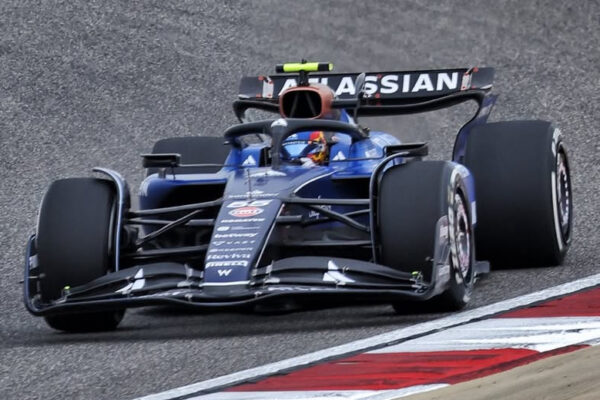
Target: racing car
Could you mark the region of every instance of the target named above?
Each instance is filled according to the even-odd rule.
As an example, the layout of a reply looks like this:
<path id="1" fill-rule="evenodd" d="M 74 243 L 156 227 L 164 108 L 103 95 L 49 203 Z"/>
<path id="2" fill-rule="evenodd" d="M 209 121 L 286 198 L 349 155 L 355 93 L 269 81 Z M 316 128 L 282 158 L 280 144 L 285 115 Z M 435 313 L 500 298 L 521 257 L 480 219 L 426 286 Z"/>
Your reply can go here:
<path id="1" fill-rule="evenodd" d="M 28 310 L 56 329 L 66 331 L 114 330 L 122 319 L 126 308 L 153 305 L 172 305 L 195 308 L 271 311 L 356 304 L 391 304 L 400 313 L 420 303 L 442 310 L 458 310 L 468 304 L 476 278 L 493 267 L 506 265 L 539 266 L 561 264 L 570 245 L 572 226 L 572 200 L 568 158 L 559 129 L 546 120 L 486 122 L 497 97 L 491 93 L 494 69 L 485 68 L 349 73 L 332 73 L 332 64 L 303 62 L 278 65 L 274 75 L 242 78 L 239 97 L 232 106 L 240 123 L 225 130 L 223 137 L 173 137 L 156 142 L 151 153 L 142 155 L 146 176 L 139 189 L 139 208 L 132 209 L 128 185 L 117 171 L 95 167 L 93 177 L 59 179 L 50 185 L 42 201 L 36 233 L 27 242 L 23 299 Z M 470 100 L 478 105 L 475 115 L 458 131 L 450 161 L 427 161 L 428 143 L 402 143 L 396 136 L 359 125 L 358 118 L 418 113 L 452 106 Z"/>

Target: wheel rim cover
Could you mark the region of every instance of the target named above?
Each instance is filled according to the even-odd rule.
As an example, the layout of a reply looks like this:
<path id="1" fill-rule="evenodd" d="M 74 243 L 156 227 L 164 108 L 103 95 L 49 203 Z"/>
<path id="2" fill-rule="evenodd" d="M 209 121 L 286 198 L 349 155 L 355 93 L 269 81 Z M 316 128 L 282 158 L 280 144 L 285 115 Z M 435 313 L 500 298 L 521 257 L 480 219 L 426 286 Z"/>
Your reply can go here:
<path id="1" fill-rule="evenodd" d="M 454 220 L 455 224 L 454 229 L 456 233 L 455 238 L 456 243 L 455 243 L 457 255 L 458 269 L 463 277 L 466 278 L 469 272 L 471 261 L 471 249 L 470 226 L 467 211 L 461 196 L 457 193 L 455 196 L 455 210 L 456 216 Z"/>
<path id="2" fill-rule="evenodd" d="M 566 239 L 569 233 L 570 211 L 570 184 L 567 166 L 565 156 L 563 152 L 559 152 L 557 157 L 556 194 L 558 213 L 562 236 Z"/>

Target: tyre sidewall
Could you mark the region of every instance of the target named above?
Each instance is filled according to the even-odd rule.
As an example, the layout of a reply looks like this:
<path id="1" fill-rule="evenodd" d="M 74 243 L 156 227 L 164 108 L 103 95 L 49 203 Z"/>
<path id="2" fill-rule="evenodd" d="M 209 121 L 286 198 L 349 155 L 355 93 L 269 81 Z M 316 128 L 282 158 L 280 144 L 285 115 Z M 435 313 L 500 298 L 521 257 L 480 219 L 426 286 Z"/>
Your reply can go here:
<path id="1" fill-rule="evenodd" d="M 472 222 L 472 206 L 468 194 L 467 188 L 460 174 L 459 169 L 465 167 L 457 167 L 452 170 L 447 190 L 448 200 L 448 237 L 450 248 L 450 280 L 448 288 L 441 296 L 444 300 L 453 303 L 449 308 L 456 309 L 464 307 L 469 301 L 472 293 L 474 281 L 474 267 L 475 261 L 474 232 Z M 470 256 L 469 259 L 469 270 L 464 277 L 458 266 L 458 243 L 456 238 L 457 234 L 457 224 L 453 223 L 457 215 L 457 205 L 454 198 L 456 194 L 460 195 L 466 211 L 466 215 L 468 219 Z"/>

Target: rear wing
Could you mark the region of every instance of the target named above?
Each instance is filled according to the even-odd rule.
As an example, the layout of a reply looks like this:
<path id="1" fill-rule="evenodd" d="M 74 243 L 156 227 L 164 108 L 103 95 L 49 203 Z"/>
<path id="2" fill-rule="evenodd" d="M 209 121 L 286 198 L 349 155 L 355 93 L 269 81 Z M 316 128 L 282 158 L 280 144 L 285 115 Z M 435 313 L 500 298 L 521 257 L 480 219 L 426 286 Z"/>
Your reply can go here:
<path id="1" fill-rule="evenodd" d="M 234 111 L 240 122 L 246 122 L 245 114 L 248 109 L 257 109 L 279 114 L 278 97 L 284 90 L 298 85 L 300 79 L 307 79 L 309 83 L 320 83 L 328 86 L 335 92 L 335 99 L 330 107 L 352 111 L 354 118 L 362 116 L 382 116 L 420 113 L 448 107 L 470 100 L 478 102 L 478 108 L 474 115 L 458 132 L 453 151 L 453 161 L 462 162 L 466 149 L 466 140 L 473 126 L 485 123 L 496 100 L 497 96 L 491 93 L 494 74 L 494 68 L 465 68 L 434 70 L 375 72 L 365 73 L 362 93 L 357 94 L 356 82 L 361 73 L 329 73 L 321 71 L 331 69 L 333 65 L 324 63 L 297 64 L 283 65 L 278 71 L 300 72 L 300 74 L 287 73 L 264 76 L 242 78 L 239 91 L 239 99 L 233 102 Z"/>
<path id="2" fill-rule="evenodd" d="M 474 90 L 491 90 L 494 74 L 494 68 L 462 68 L 456 69 L 411 71 L 366 72 L 364 88 L 365 97 L 362 103 L 387 105 L 417 103 L 429 100 L 438 99 L 453 94 Z M 278 74 L 269 76 L 243 77 L 240 84 L 239 99 L 276 101 L 284 90 L 298 85 L 298 74 Z M 328 86 L 334 91 L 337 101 L 356 100 L 356 90 L 355 83 L 359 73 L 324 73 L 318 72 L 310 74 L 309 83 L 320 83 Z"/>

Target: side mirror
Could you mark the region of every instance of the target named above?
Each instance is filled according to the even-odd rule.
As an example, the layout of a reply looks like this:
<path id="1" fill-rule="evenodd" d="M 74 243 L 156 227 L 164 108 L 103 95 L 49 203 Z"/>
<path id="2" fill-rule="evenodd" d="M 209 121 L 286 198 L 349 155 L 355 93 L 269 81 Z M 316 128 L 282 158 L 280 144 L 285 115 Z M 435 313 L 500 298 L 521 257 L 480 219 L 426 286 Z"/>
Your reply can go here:
<path id="1" fill-rule="evenodd" d="M 181 163 L 181 155 L 176 153 L 162 153 L 158 154 L 142 154 L 143 162 L 143 168 L 173 168 L 178 167 Z"/>

